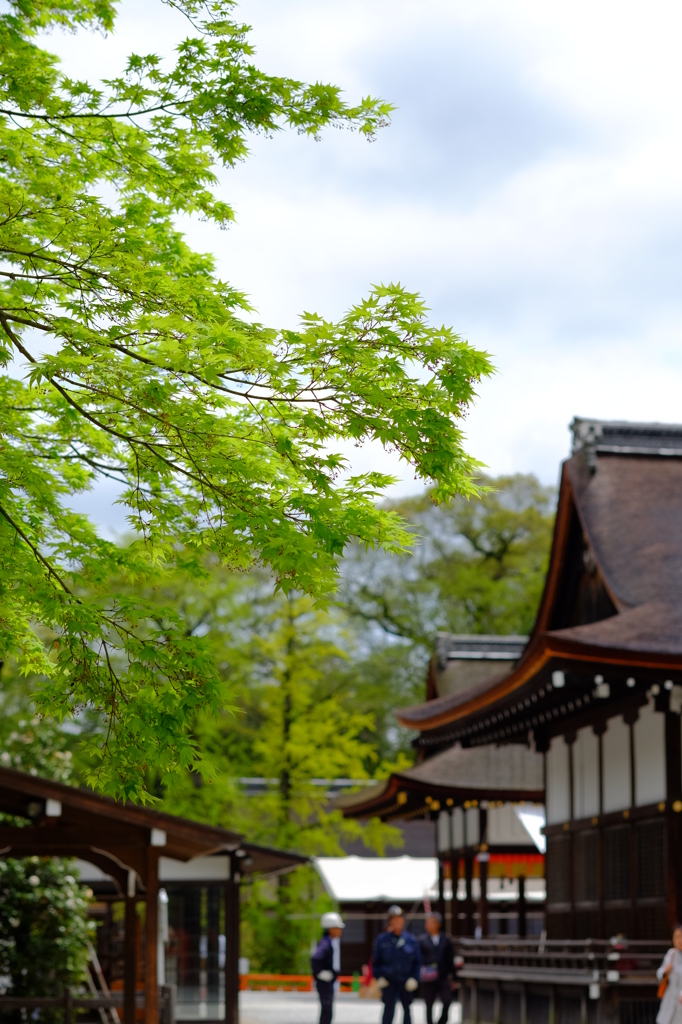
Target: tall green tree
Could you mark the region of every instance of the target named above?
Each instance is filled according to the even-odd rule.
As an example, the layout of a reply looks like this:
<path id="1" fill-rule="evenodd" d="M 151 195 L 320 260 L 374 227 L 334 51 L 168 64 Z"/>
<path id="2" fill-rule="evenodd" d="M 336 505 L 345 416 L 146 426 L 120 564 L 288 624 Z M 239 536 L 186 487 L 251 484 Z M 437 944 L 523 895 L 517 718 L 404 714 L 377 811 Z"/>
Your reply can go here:
<path id="1" fill-rule="evenodd" d="M 199 707 L 216 710 L 223 698 L 221 682 L 201 636 L 189 635 L 169 605 L 159 630 L 133 584 L 157 584 L 177 568 L 198 580 L 205 572 L 207 552 L 234 569 L 266 565 L 281 588 L 328 599 L 338 582 L 338 558 L 351 541 L 396 552 L 411 542 L 398 513 L 376 504 L 390 479 L 379 472 L 347 477 L 338 442 L 376 441 L 400 453 L 432 487 L 438 501 L 458 492 L 474 495 L 476 464 L 465 451 L 458 422 L 471 403 L 477 381 L 491 370 L 488 359 L 447 329 L 430 326 L 422 300 L 398 286 L 377 287 L 336 323 L 306 312 L 297 331 L 260 326 L 242 293 L 216 276 L 213 256 L 192 251 L 176 226 L 179 216 L 197 216 L 220 228 L 229 225 L 234 211 L 217 193 L 217 170 L 245 159 L 250 132 L 273 134 L 287 126 L 310 136 L 336 124 L 371 136 L 388 121 L 389 105 L 371 98 L 349 105 L 334 86 L 267 75 L 255 65 L 245 26 L 235 19 L 232 0 L 175 0 L 167 5 L 186 18 L 187 34 L 169 61 L 145 53 L 132 55 L 119 76 L 98 85 L 75 79 L 37 40 L 53 28 L 114 30 L 114 0 L 8 0 L 0 17 L 0 443 L 0 656 L 15 658 L 45 680 L 38 706 L 62 717 L 87 707 L 107 721 L 91 779 L 114 795 L 142 794 L 150 765 L 165 774 L 201 762 L 188 728 Z M 86 517 L 70 512 L 69 497 L 105 479 L 118 483 L 134 538 L 123 547 L 104 541 Z M 132 584 L 127 594 L 110 592 L 113 576 Z"/>
<path id="2" fill-rule="evenodd" d="M 346 689 L 360 711 L 371 705 L 375 711 L 378 757 L 385 759 L 410 750 L 411 734 L 395 726 L 394 708 L 423 701 L 426 670 L 437 632 L 464 633 L 528 634 L 534 622 L 545 579 L 553 530 L 555 492 L 532 475 L 519 474 L 497 477 L 480 477 L 478 483 L 485 489 L 479 501 L 460 498 L 435 506 L 428 493 L 391 505 L 408 522 L 416 540 L 407 557 L 395 559 L 354 547 L 343 561 L 343 594 L 347 616 L 355 623 L 357 651 L 366 653 L 353 661 Z"/>
<path id="3" fill-rule="evenodd" d="M 202 631 L 234 706 L 216 717 L 199 712 L 192 726 L 196 741 L 218 771 L 209 779 L 194 771 L 168 780 L 160 773 L 150 781 L 150 789 L 162 797 L 167 792 L 168 806 L 188 816 L 246 831 L 252 840 L 297 849 L 312 855 L 342 854 L 344 842 L 363 838 L 369 847 L 379 850 L 396 837 L 393 830 L 373 823 L 368 829 L 330 809 L 327 789 L 318 780 L 346 778 L 362 781 L 388 769 L 377 758 L 373 711 L 348 699 L 347 677 L 355 657 L 354 638 L 342 609 L 321 609 L 307 594 L 275 591 L 271 579 L 262 573 L 234 574 L 215 564 L 209 585 L 197 586 L 181 576 L 167 582 L 163 602 L 173 601 L 188 631 Z M 246 797 L 240 778 L 263 779 L 261 792 Z"/>

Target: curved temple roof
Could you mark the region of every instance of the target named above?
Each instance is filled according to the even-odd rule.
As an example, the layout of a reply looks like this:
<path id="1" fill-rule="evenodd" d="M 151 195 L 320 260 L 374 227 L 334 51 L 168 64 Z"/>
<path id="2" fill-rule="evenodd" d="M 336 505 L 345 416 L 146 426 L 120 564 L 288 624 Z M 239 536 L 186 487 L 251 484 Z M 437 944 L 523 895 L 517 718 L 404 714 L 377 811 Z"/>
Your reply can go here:
<path id="1" fill-rule="evenodd" d="M 392 774 L 388 779 L 359 793 L 344 795 L 333 802 L 345 815 L 353 817 L 378 815 L 402 817 L 412 809 L 424 811 L 426 795 L 443 800 L 448 798 L 457 803 L 473 800 L 544 801 L 543 762 L 542 755 L 521 745 L 510 745 L 499 749 L 491 746 L 468 748 L 453 746 L 406 771 Z"/>
<path id="2" fill-rule="evenodd" d="M 398 712 L 401 724 L 424 732 L 473 717 L 503 698 L 514 696 L 549 665 L 581 667 L 596 664 L 669 673 L 682 673 L 682 425 L 642 424 L 576 419 L 573 423 L 573 455 L 563 464 L 554 540 L 544 594 L 534 629 L 526 648 L 515 667 L 463 692 L 453 693 Z"/>

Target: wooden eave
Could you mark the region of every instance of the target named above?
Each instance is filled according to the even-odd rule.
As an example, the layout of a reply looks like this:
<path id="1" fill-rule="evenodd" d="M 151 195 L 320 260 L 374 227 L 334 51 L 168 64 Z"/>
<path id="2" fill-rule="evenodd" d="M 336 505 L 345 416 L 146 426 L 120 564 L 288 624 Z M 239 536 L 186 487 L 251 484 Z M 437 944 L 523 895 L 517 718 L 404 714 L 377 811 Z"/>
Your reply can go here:
<path id="1" fill-rule="evenodd" d="M 112 876 L 124 892 L 128 871 L 134 871 L 142 884 L 146 884 L 150 857 L 162 856 L 181 861 L 214 854 L 236 854 L 245 861 L 243 872 L 288 870 L 309 860 L 300 855 L 244 842 L 239 833 L 186 819 L 150 808 L 118 803 L 111 799 L 85 790 L 0 766 L 0 812 L 24 819 L 26 824 L 0 824 L 0 854 L 19 856 L 54 856 L 77 857 L 95 864 Z M 53 818 L 45 813 L 47 800 L 57 801 L 61 806 L 61 813 Z M 164 843 L 155 846 L 152 830 L 163 833 Z"/>
<path id="2" fill-rule="evenodd" d="M 414 815 L 416 811 L 429 814 L 430 808 L 426 798 L 438 801 L 438 810 L 471 804 L 475 806 L 482 801 L 493 800 L 539 802 L 544 802 L 544 788 L 503 790 L 498 787 L 460 787 L 436 784 L 413 779 L 399 774 L 393 774 L 389 777 L 384 792 L 365 799 L 362 794 L 357 794 L 357 801 L 350 804 L 350 798 L 345 798 L 345 806 L 339 807 L 347 818 L 383 817 L 396 819 Z"/>

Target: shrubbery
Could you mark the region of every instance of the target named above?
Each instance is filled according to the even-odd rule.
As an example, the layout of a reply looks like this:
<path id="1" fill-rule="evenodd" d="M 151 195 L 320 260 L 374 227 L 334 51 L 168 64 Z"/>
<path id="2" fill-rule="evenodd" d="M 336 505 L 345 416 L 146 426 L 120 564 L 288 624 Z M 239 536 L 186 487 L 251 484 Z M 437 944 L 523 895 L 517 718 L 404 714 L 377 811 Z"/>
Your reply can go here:
<path id="1" fill-rule="evenodd" d="M 84 979 L 88 961 L 88 942 L 95 926 L 86 919 L 90 892 L 79 887 L 70 862 L 52 858 L 31 857 L 26 859 L 0 859 L 0 983 L 5 994 L 16 996 L 60 996 L 68 986 L 78 985 Z M 61 1010 L 41 1012 L 41 1021 L 62 1020 Z M 1 1015 L 5 1021 L 21 1020 L 21 1010 Z"/>

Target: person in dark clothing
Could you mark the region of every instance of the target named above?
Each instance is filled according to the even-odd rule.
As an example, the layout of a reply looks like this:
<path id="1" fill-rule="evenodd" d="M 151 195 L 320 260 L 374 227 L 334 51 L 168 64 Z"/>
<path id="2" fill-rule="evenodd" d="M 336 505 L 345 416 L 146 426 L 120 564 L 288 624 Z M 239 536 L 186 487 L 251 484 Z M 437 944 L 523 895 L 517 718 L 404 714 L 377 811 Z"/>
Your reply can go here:
<path id="1" fill-rule="evenodd" d="M 452 982 L 455 972 L 453 945 L 449 937 L 441 933 L 442 919 L 440 913 L 434 912 L 427 917 L 425 924 L 426 931 L 419 939 L 422 960 L 421 977 L 421 993 L 426 1005 L 427 1024 L 433 1024 L 433 1009 L 435 1001 L 439 998 L 442 1003 L 442 1011 L 439 1024 L 447 1024 L 450 1006 L 452 1001 Z"/>
<path id="2" fill-rule="evenodd" d="M 394 905 L 389 910 L 389 921 L 387 930 L 377 936 L 374 947 L 372 966 L 373 973 L 382 992 L 382 999 L 384 1006 L 382 1024 L 392 1024 L 397 1002 L 401 1002 L 403 1009 L 403 1024 L 411 1024 L 411 1014 L 410 1007 L 417 989 L 421 963 L 419 944 L 414 936 L 405 930 L 405 920 L 401 908 Z"/>
<path id="3" fill-rule="evenodd" d="M 322 914 L 321 923 L 323 934 L 311 958 L 312 971 L 320 1001 L 320 1024 L 331 1024 L 333 1015 L 333 1004 L 335 983 L 340 973 L 340 937 L 345 926 L 339 914 L 332 912 Z"/>

